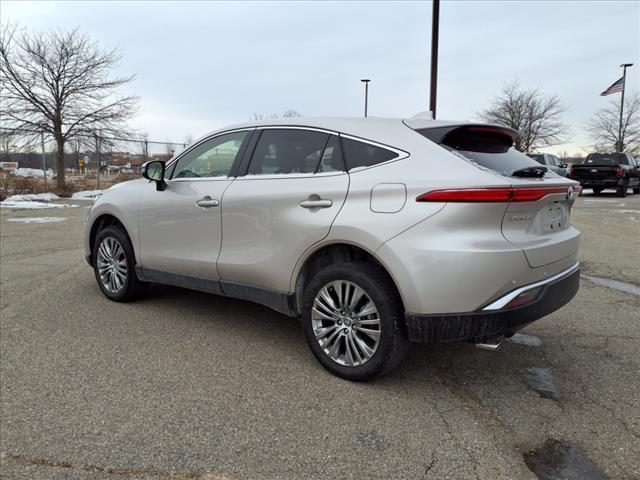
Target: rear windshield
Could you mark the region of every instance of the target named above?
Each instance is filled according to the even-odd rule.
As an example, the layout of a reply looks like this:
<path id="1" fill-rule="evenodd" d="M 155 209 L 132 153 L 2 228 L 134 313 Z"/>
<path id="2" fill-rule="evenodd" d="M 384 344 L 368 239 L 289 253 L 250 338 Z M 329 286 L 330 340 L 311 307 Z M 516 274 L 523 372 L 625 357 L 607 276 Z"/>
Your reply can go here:
<path id="1" fill-rule="evenodd" d="M 420 134 L 481 167 L 510 177 L 516 170 L 533 167 L 539 167 L 539 163 L 512 147 L 513 142 L 510 136 L 490 128 L 466 127 L 447 127 L 415 130 Z"/>
<path id="2" fill-rule="evenodd" d="M 596 153 L 594 154 L 589 154 L 586 159 L 584 163 L 587 165 L 613 165 L 626 164 L 626 155 L 619 153 L 614 153 L 608 154 Z"/>
<path id="3" fill-rule="evenodd" d="M 540 164 L 545 165 L 544 155 L 540 154 L 527 154 L 528 157 L 534 160 Z"/>

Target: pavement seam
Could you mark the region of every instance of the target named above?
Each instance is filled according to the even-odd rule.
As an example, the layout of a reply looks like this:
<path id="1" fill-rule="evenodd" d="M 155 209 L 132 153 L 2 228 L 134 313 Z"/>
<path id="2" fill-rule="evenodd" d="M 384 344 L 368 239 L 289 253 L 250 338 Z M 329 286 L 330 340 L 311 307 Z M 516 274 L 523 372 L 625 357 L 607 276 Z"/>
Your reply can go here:
<path id="1" fill-rule="evenodd" d="M 178 480 L 232 480 L 232 478 L 225 475 L 211 474 L 201 474 L 190 471 L 168 470 L 157 468 L 150 468 L 138 467 L 126 468 L 104 467 L 96 465 L 86 464 L 78 464 L 70 462 L 31 457 L 26 455 L 14 454 L 3 452 L 0 455 L 0 465 L 10 461 L 27 466 L 43 466 L 53 468 L 84 471 L 90 473 L 103 474 L 117 476 L 152 476 L 161 477 Z"/>

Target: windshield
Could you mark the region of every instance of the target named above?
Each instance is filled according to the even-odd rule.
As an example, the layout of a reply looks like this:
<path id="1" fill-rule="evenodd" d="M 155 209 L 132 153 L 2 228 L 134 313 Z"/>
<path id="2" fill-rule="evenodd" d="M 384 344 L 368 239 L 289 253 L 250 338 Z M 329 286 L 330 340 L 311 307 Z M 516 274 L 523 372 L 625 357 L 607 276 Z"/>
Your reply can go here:
<path id="1" fill-rule="evenodd" d="M 622 163 L 626 163 L 624 154 L 619 153 L 615 153 L 607 154 L 595 153 L 597 154 L 589 154 L 585 162 L 586 165 L 618 165 Z"/>

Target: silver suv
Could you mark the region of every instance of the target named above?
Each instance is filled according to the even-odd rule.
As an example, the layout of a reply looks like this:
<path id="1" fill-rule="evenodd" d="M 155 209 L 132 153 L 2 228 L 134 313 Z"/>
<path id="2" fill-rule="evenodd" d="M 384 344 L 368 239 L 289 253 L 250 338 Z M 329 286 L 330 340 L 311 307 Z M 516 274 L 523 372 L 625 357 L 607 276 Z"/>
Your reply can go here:
<path id="1" fill-rule="evenodd" d="M 257 302 L 287 315 L 300 317 L 311 350 L 323 366 L 335 374 L 357 381 L 385 373 L 401 362 L 408 342 L 468 341 L 495 345 L 527 324 L 558 309 L 572 298 L 579 287 L 578 253 L 579 233 L 569 222 L 571 209 L 580 188 L 576 182 L 557 176 L 511 147 L 517 132 L 500 127 L 417 119 L 363 119 L 291 119 L 239 125 L 209 134 L 166 163 L 155 161 L 144 164 L 143 178 L 112 187 L 97 199 L 86 219 L 86 255 L 102 291 L 110 300 L 133 300 L 148 283 L 170 284 Z"/>

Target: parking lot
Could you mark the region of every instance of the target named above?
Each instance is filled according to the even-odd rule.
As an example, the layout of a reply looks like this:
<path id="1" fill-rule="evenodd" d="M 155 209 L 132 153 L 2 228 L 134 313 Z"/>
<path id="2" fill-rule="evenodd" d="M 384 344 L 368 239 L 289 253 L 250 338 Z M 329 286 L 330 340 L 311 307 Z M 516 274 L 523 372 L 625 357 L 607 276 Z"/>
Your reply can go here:
<path id="1" fill-rule="evenodd" d="M 596 478 L 640 479 L 640 296 L 632 292 L 640 282 L 640 194 L 619 198 L 607 191 L 597 198 L 589 192 L 578 200 L 572 220 L 582 231 L 581 260 L 584 275 L 631 283 L 628 293 L 584 279 L 577 297 L 567 306 L 523 330 L 524 335 L 491 354 L 468 344 L 413 346 L 403 365 L 387 377 L 368 383 L 350 383 L 326 373 L 310 354 L 299 323 L 256 304 L 158 285 L 142 300 L 128 304 L 112 303 L 101 294 L 83 257 L 83 223 L 87 202 L 78 207 L 25 211 L 0 211 L 1 248 L 0 427 L 1 477 L 33 480 L 58 479 L 349 479 L 538 478 L 528 468 L 524 458 L 552 461 L 545 453 L 530 455 L 552 438 L 584 454 L 582 467 Z M 525 383 L 523 369 L 548 369 L 554 381 L 542 395 Z M 41 223 L 13 221 L 29 217 L 64 217 L 64 221 Z"/>

